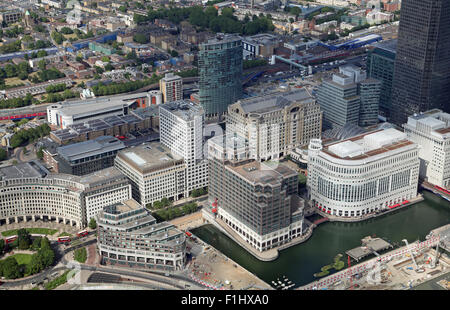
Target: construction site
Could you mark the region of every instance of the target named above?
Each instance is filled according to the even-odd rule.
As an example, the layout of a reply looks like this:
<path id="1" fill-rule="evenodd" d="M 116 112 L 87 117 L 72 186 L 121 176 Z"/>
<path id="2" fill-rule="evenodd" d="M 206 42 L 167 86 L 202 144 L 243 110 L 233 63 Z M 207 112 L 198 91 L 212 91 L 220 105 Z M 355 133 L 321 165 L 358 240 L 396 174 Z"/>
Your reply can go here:
<path id="1" fill-rule="evenodd" d="M 363 246 L 346 252 L 350 260 L 350 255 L 357 259 L 361 259 L 368 255 L 374 254 L 376 257 L 354 265 L 346 269 L 299 288 L 309 290 L 406 290 L 415 288 L 424 289 L 430 288 L 448 290 L 450 287 L 450 250 L 450 224 L 430 231 L 425 241 L 409 243 L 405 238 L 401 241 L 406 245 L 381 255 L 371 248 L 375 245 L 380 249 L 385 249 L 391 246 L 378 240 L 363 239 Z M 424 285 L 431 281 L 433 285 Z"/>

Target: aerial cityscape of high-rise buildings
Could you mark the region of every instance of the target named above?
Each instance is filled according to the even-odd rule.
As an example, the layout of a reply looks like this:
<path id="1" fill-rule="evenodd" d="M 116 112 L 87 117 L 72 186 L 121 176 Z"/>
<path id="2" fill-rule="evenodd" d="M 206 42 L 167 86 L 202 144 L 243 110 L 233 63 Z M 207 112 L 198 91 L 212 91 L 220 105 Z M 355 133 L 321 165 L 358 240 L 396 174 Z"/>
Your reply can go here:
<path id="1" fill-rule="evenodd" d="M 243 290 L 324 290 L 395 290 L 427 287 L 449 289 L 450 243 L 450 2 L 443 0 L 362 0 L 268 1 L 151 2 L 90 0 L 70 5 L 65 0 L 25 0 L 0 4 L 0 237 L 0 289 L 58 289 Z M 74 281 L 69 274 L 80 272 Z"/>

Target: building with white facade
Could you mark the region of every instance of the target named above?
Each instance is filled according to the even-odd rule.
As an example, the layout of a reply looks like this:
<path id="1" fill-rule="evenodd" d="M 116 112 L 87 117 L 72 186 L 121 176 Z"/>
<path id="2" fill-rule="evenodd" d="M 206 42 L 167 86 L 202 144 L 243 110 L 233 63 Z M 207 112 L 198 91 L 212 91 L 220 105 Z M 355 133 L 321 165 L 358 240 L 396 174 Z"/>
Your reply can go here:
<path id="1" fill-rule="evenodd" d="M 183 270 L 186 259 L 186 238 L 183 232 L 179 230 L 173 225 L 166 222 L 158 223 L 154 217 L 144 208 L 134 200 L 130 199 L 122 202 L 105 207 L 97 216 L 98 232 L 97 242 L 99 253 L 104 263 L 124 265 L 128 267 L 140 267 L 164 270 Z"/>
<path id="2" fill-rule="evenodd" d="M 208 186 L 208 164 L 206 159 L 203 154 L 204 150 L 203 130 L 204 126 L 204 111 L 201 106 L 192 102 L 185 100 L 179 100 L 161 105 L 159 114 L 160 120 L 160 142 L 168 148 L 174 154 L 182 157 L 186 165 L 186 197 L 193 190 Z"/>
<path id="3" fill-rule="evenodd" d="M 288 154 L 297 147 L 308 145 L 309 141 L 314 138 L 320 138 L 322 125 L 322 113 L 319 106 L 308 91 L 304 89 L 296 89 L 283 92 L 272 93 L 237 101 L 236 103 L 229 106 L 226 121 L 226 129 L 227 135 L 236 133 L 249 141 L 250 157 L 259 160 L 277 159 Z"/>
<path id="4" fill-rule="evenodd" d="M 94 217 L 103 207 L 131 198 L 131 185 L 126 177 L 113 167 L 99 171 L 82 177 L 65 174 L 50 174 L 36 162 L 29 162 L 6 167 L 0 169 L 0 221 L 9 224 L 13 221 L 17 223 L 21 218 L 25 223 L 29 220 L 44 219 L 52 220 L 80 228 L 86 227 L 90 219 Z"/>
<path id="5" fill-rule="evenodd" d="M 308 158 L 308 169 L 307 184 L 313 205 L 320 210 L 338 217 L 357 218 L 363 215 L 387 209 L 391 206 L 416 197 L 418 184 L 419 170 L 419 148 L 417 144 L 409 140 L 406 134 L 395 129 L 390 128 L 360 135 L 349 139 L 329 144 L 323 146 L 321 140 L 312 140 L 309 145 Z"/>
<path id="6" fill-rule="evenodd" d="M 49 105 L 47 108 L 47 119 L 49 123 L 64 129 L 71 125 L 83 123 L 90 120 L 94 120 L 110 116 L 123 116 L 129 114 L 129 110 L 133 107 L 144 107 L 151 104 L 153 102 L 151 93 L 143 92 L 144 93 L 128 94 L 88 99 Z"/>
<path id="7" fill-rule="evenodd" d="M 420 145 L 419 153 L 420 163 L 420 177 L 433 184 L 446 188 L 450 188 L 450 114 L 437 109 L 408 117 L 408 122 L 403 125 L 405 132 L 410 140 Z"/>
<path id="8" fill-rule="evenodd" d="M 115 160 L 115 166 L 124 174 L 128 177 L 132 185 L 132 197 L 139 203 L 144 206 L 155 201 L 159 201 L 163 198 L 177 200 L 185 196 L 186 192 L 186 165 L 183 157 L 171 153 L 170 150 L 159 142 L 153 142 L 134 147 L 125 149 L 119 152 Z"/>

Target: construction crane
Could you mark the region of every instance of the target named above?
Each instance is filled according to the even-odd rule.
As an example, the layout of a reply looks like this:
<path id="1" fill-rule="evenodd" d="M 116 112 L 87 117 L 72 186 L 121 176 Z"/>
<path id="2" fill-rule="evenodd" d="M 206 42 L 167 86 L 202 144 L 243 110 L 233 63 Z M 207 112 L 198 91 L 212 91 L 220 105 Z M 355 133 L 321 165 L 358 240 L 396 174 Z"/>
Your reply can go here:
<path id="1" fill-rule="evenodd" d="M 430 268 L 435 268 L 436 266 L 436 264 L 438 260 L 438 254 L 440 242 L 447 238 L 447 236 L 446 236 L 441 240 L 439 235 L 439 238 L 437 244 L 434 258 L 432 258 L 430 264 Z"/>
<path id="2" fill-rule="evenodd" d="M 406 246 L 409 253 L 410 254 L 415 267 L 415 269 L 416 271 L 420 269 L 419 268 L 414 258 L 414 256 L 410 248 L 407 240 L 405 239 L 401 240 L 406 243 Z"/>

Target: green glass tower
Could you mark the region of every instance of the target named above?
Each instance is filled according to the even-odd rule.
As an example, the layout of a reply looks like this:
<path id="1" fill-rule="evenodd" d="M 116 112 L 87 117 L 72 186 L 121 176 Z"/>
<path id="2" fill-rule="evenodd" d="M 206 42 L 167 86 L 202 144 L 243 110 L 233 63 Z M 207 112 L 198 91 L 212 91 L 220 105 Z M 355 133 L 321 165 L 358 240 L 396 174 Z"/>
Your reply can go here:
<path id="1" fill-rule="evenodd" d="M 368 77 L 377 79 L 382 81 L 379 106 L 380 114 L 385 117 L 390 117 L 391 109 L 391 100 L 392 84 L 396 54 L 396 50 L 397 40 L 390 40 L 381 42 L 375 45 L 375 48 L 369 52 L 367 63 L 367 73 Z"/>
<path id="2" fill-rule="evenodd" d="M 227 107 L 242 97 L 242 74 L 243 54 L 242 41 L 240 37 L 233 35 L 218 34 L 215 38 L 211 39 L 206 43 L 200 45 L 200 49 L 198 57 L 199 79 L 199 100 L 205 111 L 206 117 L 216 117 L 221 115 L 227 111 Z"/>

